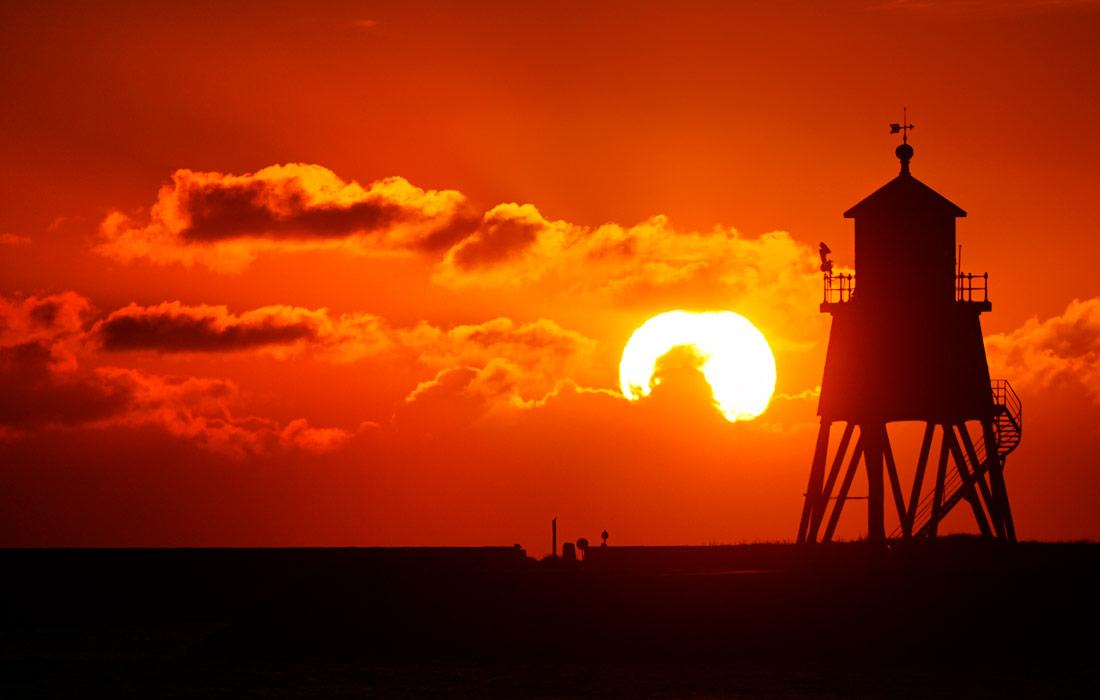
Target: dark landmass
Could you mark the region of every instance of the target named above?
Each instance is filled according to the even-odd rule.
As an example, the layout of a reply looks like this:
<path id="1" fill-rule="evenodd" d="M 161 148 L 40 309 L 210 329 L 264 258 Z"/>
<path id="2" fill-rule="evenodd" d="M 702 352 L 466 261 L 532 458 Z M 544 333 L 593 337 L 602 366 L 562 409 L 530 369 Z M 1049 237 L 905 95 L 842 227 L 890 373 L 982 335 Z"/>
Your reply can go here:
<path id="1" fill-rule="evenodd" d="M 591 548 L 585 562 L 533 561 L 517 548 L 330 549 L 0 550 L 0 693 L 11 698 L 52 697 L 746 697 L 1095 697 L 1099 696 L 1100 545 L 1089 543 L 1000 543 L 962 536 L 872 552 L 862 543 L 840 543 L 803 550 L 792 545 Z"/>

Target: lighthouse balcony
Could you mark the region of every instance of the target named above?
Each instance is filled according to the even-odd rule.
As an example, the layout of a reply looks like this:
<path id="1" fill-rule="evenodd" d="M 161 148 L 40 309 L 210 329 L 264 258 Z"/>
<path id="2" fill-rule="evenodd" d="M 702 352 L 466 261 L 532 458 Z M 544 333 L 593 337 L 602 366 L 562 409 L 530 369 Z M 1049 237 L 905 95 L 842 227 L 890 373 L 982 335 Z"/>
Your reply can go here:
<path id="1" fill-rule="evenodd" d="M 991 311 L 991 305 L 988 298 L 988 274 L 958 273 L 955 277 L 954 300 L 956 304 L 965 305 L 979 311 Z M 831 312 L 848 304 L 856 298 L 856 276 L 852 274 L 834 274 L 826 271 L 823 275 L 823 300 L 821 304 L 821 312 Z"/>

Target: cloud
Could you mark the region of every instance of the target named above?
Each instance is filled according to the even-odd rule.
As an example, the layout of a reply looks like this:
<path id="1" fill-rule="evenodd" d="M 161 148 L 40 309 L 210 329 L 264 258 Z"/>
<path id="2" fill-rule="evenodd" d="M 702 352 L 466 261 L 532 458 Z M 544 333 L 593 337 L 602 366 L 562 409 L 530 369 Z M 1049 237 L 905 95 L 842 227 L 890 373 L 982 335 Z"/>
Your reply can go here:
<path id="1" fill-rule="evenodd" d="M 84 318 L 91 309 L 89 300 L 73 292 L 65 292 L 48 296 L 11 299 L 0 297 L 0 345 L 7 346 L 24 343 L 28 341 L 68 337 L 81 332 Z"/>
<path id="2" fill-rule="evenodd" d="M 709 425 L 708 430 L 722 430 L 717 426 L 729 423 L 718 406 L 711 387 L 699 367 L 701 360 L 690 346 L 677 346 L 660 358 L 648 395 L 634 400 L 627 399 L 618 391 L 585 387 L 570 378 L 558 379 L 547 392 L 534 398 L 524 397 L 524 390 L 530 386 L 524 369 L 505 359 L 494 359 L 481 368 L 468 366 L 452 367 L 439 371 L 434 378 L 420 383 L 407 397 L 394 416 L 394 423 L 399 431 L 410 431 L 436 438 L 460 430 L 490 426 L 497 428 L 513 425 L 529 413 L 547 411 L 572 397 L 594 395 L 597 403 L 610 407 L 608 416 L 627 412 L 651 426 L 691 424 L 697 427 Z M 812 416 L 816 393 L 808 391 L 808 396 L 789 397 L 778 410 L 766 412 L 761 418 L 745 422 L 747 431 L 765 433 L 800 431 L 808 427 L 817 428 Z"/>
<path id="3" fill-rule="evenodd" d="M 89 300 L 73 292 L 19 299 L 0 298 L 0 348 L 12 348 L 28 345 L 36 345 L 48 349 L 51 366 L 60 369 L 76 367 L 76 354 L 84 341 L 84 322 L 92 308 Z"/>
<path id="4" fill-rule="evenodd" d="M 0 298 L 0 437 L 11 439 L 35 432 L 79 427 L 96 428 L 115 426 L 158 425 L 173 435 L 190 439 L 207 449 L 237 456 L 295 448 L 317 452 L 336 449 L 355 433 L 337 428 L 314 428 L 301 418 L 281 426 L 273 420 L 258 417 L 234 418 L 229 409 L 240 393 L 234 383 L 222 379 L 163 376 L 121 367 L 80 368 L 76 355 L 90 344 L 83 329 L 91 305 L 87 299 L 71 292 L 62 294 L 14 300 Z"/>
<path id="5" fill-rule="evenodd" d="M 706 234 L 676 230 L 663 215 L 628 228 L 612 223 L 592 230 L 563 222 L 545 220 L 533 206 L 500 205 L 484 217 L 493 222 L 488 235 L 484 226 L 451 248 L 437 267 L 434 280 L 446 286 L 496 288 L 507 287 L 553 276 L 562 287 L 574 293 L 602 292 L 618 298 L 702 282 L 716 286 L 746 289 L 790 281 L 798 288 L 809 282 L 819 287 L 820 276 L 813 248 L 793 240 L 786 232 L 772 232 L 756 238 L 745 238 L 734 229 L 716 229 Z"/>
<path id="6" fill-rule="evenodd" d="M 493 359 L 482 368 L 468 367 L 453 367 L 439 371 L 434 378 L 419 384 L 398 408 L 394 421 L 399 430 L 411 428 L 433 438 L 485 421 L 490 416 L 502 416 L 510 408 L 524 408 L 533 405 L 521 398 L 519 391 L 522 369 L 505 359 Z"/>
<path id="7" fill-rule="evenodd" d="M 1100 404 L 1100 298 L 1093 298 L 1085 301 L 1073 300 L 1061 315 L 1043 321 L 1033 318 L 1012 332 L 987 336 L 985 340 L 991 373 L 995 377 L 1008 378 L 1017 388 L 1033 391 L 1045 389 L 1062 382 L 1080 382 Z"/>
<path id="8" fill-rule="evenodd" d="M 749 238 L 732 229 L 717 228 L 709 232 L 680 231 L 661 215 L 629 228 L 612 223 L 591 229 L 559 221 L 547 221 L 531 206 L 501 205 L 486 215 L 502 233 L 483 236 L 482 228 L 451 248 L 434 268 L 433 281 L 454 289 L 513 289 L 524 286 L 581 303 L 618 307 L 702 310 L 731 309 L 755 321 L 767 320 L 766 336 L 783 350 L 802 351 L 822 342 L 827 335 L 828 317 L 817 312 L 822 288 L 817 251 L 780 230 Z"/>
<path id="9" fill-rule="evenodd" d="M 697 232 L 678 230 L 662 215 L 629 227 L 612 222 L 595 228 L 546 218 L 532 204 L 502 203 L 479 215 L 462 193 L 452 190 L 423 190 L 396 176 L 364 186 L 344 181 L 323 166 L 294 163 L 243 175 L 177 170 L 144 218 L 113 211 L 102 223 L 96 250 L 115 259 L 200 264 L 225 271 L 242 269 L 262 251 L 291 251 L 320 248 L 340 250 L 352 254 L 378 254 L 415 251 L 436 257 L 431 280 L 454 289 L 509 289 L 538 283 L 549 293 L 619 304 L 665 303 L 696 308 L 727 308 L 731 303 L 789 311 L 790 301 L 814 310 L 820 282 L 816 250 L 777 230 L 752 239 L 731 228 Z"/>
<path id="10" fill-rule="evenodd" d="M 437 281 L 454 286 L 462 286 L 466 283 L 489 287 L 510 286 L 517 282 L 536 279 L 546 272 L 545 258 L 557 254 L 563 247 L 563 239 L 576 228 L 564 222 L 552 222 L 545 220 L 533 205 L 499 204 L 485 214 L 476 230 L 449 250 L 436 276 Z"/>
<path id="11" fill-rule="evenodd" d="M 104 352 L 148 351 L 162 353 L 210 353 L 259 352 L 282 359 L 307 353 L 322 359 L 343 362 L 386 355 L 394 359 L 405 357 L 436 371 L 463 366 L 481 368 L 498 359 L 514 365 L 522 376 L 520 395 L 528 399 L 544 396 L 560 379 L 582 375 L 590 367 L 597 342 L 546 319 L 520 323 L 504 317 L 446 329 L 423 322 L 408 328 L 393 328 L 377 316 L 361 313 L 334 315 L 326 309 L 311 310 L 292 306 L 267 306 L 235 315 L 223 306 L 189 305 L 173 302 L 151 306 L 129 305 L 113 312 L 93 326 L 90 336 Z"/>
<path id="12" fill-rule="evenodd" d="M 72 225 L 81 223 L 84 219 L 84 216 L 74 215 L 69 216 L 57 216 L 47 227 L 47 231 L 51 232 L 55 232 Z"/>
<path id="13" fill-rule="evenodd" d="M 321 248 L 356 254 L 420 253 L 432 264 L 432 282 L 456 290 L 527 290 L 568 302 L 643 310 L 679 308 L 693 310 L 732 309 L 753 320 L 768 319 L 764 332 L 781 350 L 804 351 L 823 342 L 829 319 L 817 312 L 821 281 L 816 250 L 779 230 L 750 238 L 731 228 L 716 228 L 708 232 L 679 230 L 665 216 L 656 216 L 631 227 L 611 222 L 595 228 L 544 217 L 532 204 L 503 203 L 479 215 L 461 192 L 423 190 L 396 176 L 364 186 L 344 181 L 320 165 L 288 164 L 243 175 L 178 170 L 144 218 L 113 212 L 101 223 L 98 251 L 117 259 L 206 265 L 222 271 L 239 270 L 263 251 L 282 252 Z"/>
<path id="14" fill-rule="evenodd" d="M 297 448 L 313 452 L 324 452 L 337 449 L 353 436 L 353 432 L 337 428 L 314 428 L 304 419 L 295 419 L 281 427 L 276 420 L 252 416 L 241 418 L 230 415 L 229 406 L 238 396 L 238 388 L 230 381 L 191 377 L 169 377 L 150 375 L 135 370 L 110 367 L 96 369 L 93 375 L 106 384 L 125 388 L 130 398 L 123 408 L 110 418 L 105 425 L 159 425 L 173 435 L 189 439 L 209 450 L 236 456 L 271 453 L 280 450 Z"/>
<path id="15" fill-rule="evenodd" d="M 11 233 L 0 233 L 0 246 L 18 247 L 23 246 L 30 245 L 32 241 L 29 237 L 16 235 Z"/>
<path id="16" fill-rule="evenodd" d="M 525 406 L 546 396 L 563 380 L 579 378 L 590 369 L 597 342 L 546 319 L 522 323 L 504 317 L 445 329 L 426 323 L 395 329 L 376 316 L 359 313 L 336 315 L 323 308 L 314 310 L 288 306 L 268 306 L 236 314 L 223 306 L 193 305 L 171 302 L 148 306 L 130 304 L 91 324 L 91 302 L 76 293 L 12 300 L 0 299 L 0 375 L 7 399 L 0 416 L 5 433 L 79 426 L 158 424 L 176 436 L 191 438 L 208 449 L 237 454 L 263 452 L 278 448 L 329 449 L 344 443 L 354 433 L 340 429 L 315 428 L 298 419 L 283 427 L 269 420 L 254 417 L 236 418 L 229 412 L 240 396 L 233 382 L 201 378 L 161 376 L 121 367 L 102 367 L 86 371 L 77 366 L 78 353 L 117 354 L 131 352 L 215 354 L 257 351 L 281 360 L 307 353 L 324 360 L 342 362 L 383 355 L 427 367 L 437 374 L 411 393 L 407 403 L 416 403 L 419 397 L 439 393 L 464 377 L 463 396 L 453 412 L 474 419 L 496 406 Z"/>
<path id="17" fill-rule="evenodd" d="M 55 364 L 53 350 L 46 341 L 33 341 L 0 348 L 0 435 L 9 435 L 49 427 L 82 425 L 112 418 L 125 411 L 133 399 L 128 386 L 117 384 L 100 375 L 78 377 Z"/>
<path id="18" fill-rule="evenodd" d="M 264 350 L 283 357 L 311 346 L 329 352 L 337 359 L 346 361 L 367 354 L 380 354 L 391 342 L 380 318 L 367 314 L 332 315 L 325 309 L 312 310 L 289 306 L 266 306 L 240 314 L 232 314 L 225 306 L 185 305 L 177 301 L 146 307 L 133 304 L 113 312 L 94 326 L 91 333 L 106 351 L 148 350 L 164 353 L 202 353 Z"/>
<path id="19" fill-rule="evenodd" d="M 495 361 L 503 361 L 515 369 L 517 396 L 529 400 L 541 397 L 551 390 L 562 379 L 579 376 L 590 368 L 597 345 L 595 341 L 579 333 L 565 329 L 552 321 L 545 319 L 521 324 L 507 318 L 498 318 L 480 324 L 459 326 L 446 330 L 423 323 L 412 328 L 397 331 L 396 335 L 400 344 L 414 354 L 425 365 L 447 369 L 458 367 L 486 368 Z"/>
<path id="20" fill-rule="evenodd" d="M 320 165 L 294 163 L 268 167 L 251 174 L 237 175 L 181 169 L 172 174 L 172 183 L 163 187 L 147 216 L 137 218 L 115 210 L 102 221 L 96 251 L 123 262 L 141 258 L 163 263 L 201 264 L 223 271 L 240 270 L 264 250 L 341 249 L 354 254 L 444 249 L 474 229 L 478 220 L 464 196 L 455 191 L 421 190 L 398 176 L 377 181 L 365 188 L 354 181 L 347 183 Z"/>

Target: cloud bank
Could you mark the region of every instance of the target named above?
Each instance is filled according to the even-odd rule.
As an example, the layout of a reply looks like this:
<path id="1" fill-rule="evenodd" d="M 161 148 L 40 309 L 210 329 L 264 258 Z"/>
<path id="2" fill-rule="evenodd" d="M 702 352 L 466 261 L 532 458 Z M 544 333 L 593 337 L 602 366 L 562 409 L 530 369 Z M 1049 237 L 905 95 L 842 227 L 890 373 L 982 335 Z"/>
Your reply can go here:
<path id="1" fill-rule="evenodd" d="M 1045 389 L 1062 382 L 1079 382 L 1100 404 L 1100 298 L 1093 298 L 1085 301 L 1073 300 L 1062 314 L 1043 321 L 1033 318 L 1012 332 L 988 336 L 985 340 L 992 376 L 1008 378 L 1015 386 L 1028 391 Z"/>
<path id="2" fill-rule="evenodd" d="M 82 369 L 77 356 L 91 344 L 83 328 L 91 307 L 88 300 L 72 292 L 63 294 L 14 300 L 0 299 L 0 391 L 5 399 L 0 404 L 0 437 L 13 438 L 31 432 L 72 428 L 155 425 L 175 436 L 191 440 L 207 449 L 237 456 L 294 448 L 318 452 L 336 449 L 355 433 L 337 428 L 315 428 L 302 418 L 281 426 L 275 421 L 258 417 L 234 417 L 230 411 L 240 392 L 233 382 L 219 379 L 154 375 L 133 369 L 111 366 Z"/>
<path id="3" fill-rule="evenodd" d="M 454 191 L 423 190 L 398 177 L 379 180 L 365 188 L 354 182 L 345 182 L 328 169 L 318 165 L 291 163 L 240 175 L 181 169 L 172 174 L 172 183 L 163 187 L 147 216 L 131 216 L 115 210 L 101 224 L 97 252 L 124 262 L 142 258 L 161 263 L 201 264 L 223 271 L 239 271 L 264 250 L 340 249 L 357 254 L 441 249 L 449 246 L 475 227 L 478 219 L 463 195 Z"/>
<path id="4" fill-rule="evenodd" d="M 396 176 L 363 186 L 343 180 L 321 165 L 293 163 L 242 175 L 177 170 L 145 217 L 112 212 L 102 223 L 96 251 L 116 259 L 205 265 L 221 271 L 240 270 L 262 252 L 286 252 L 322 248 L 354 254 L 420 253 L 433 264 L 431 280 L 452 289 L 507 289 L 541 283 L 557 293 L 621 302 L 640 303 L 657 298 L 709 303 L 719 309 L 742 297 L 784 299 L 797 296 L 799 303 L 818 294 L 819 275 L 815 250 L 780 231 L 750 239 L 731 228 L 696 232 L 677 230 L 666 217 L 657 216 L 631 227 L 612 222 L 595 228 L 545 217 L 532 204 L 500 203 L 481 214 L 460 191 L 423 190 Z"/>

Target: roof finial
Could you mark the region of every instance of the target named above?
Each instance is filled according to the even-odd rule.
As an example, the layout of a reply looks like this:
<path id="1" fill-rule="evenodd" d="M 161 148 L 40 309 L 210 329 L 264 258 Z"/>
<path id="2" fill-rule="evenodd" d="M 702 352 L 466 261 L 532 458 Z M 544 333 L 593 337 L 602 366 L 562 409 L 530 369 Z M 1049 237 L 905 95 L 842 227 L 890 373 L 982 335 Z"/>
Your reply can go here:
<path id="1" fill-rule="evenodd" d="M 905 175 L 909 175 L 909 162 L 913 155 L 913 149 L 907 143 L 907 132 L 915 127 L 907 122 L 907 108 L 903 107 L 903 120 L 902 124 L 894 123 L 890 124 L 890 134 L 901 132 L 903 136 L 903 144 L 897 147 L 895 152 L 901 163 L 901 174 Z"/>

